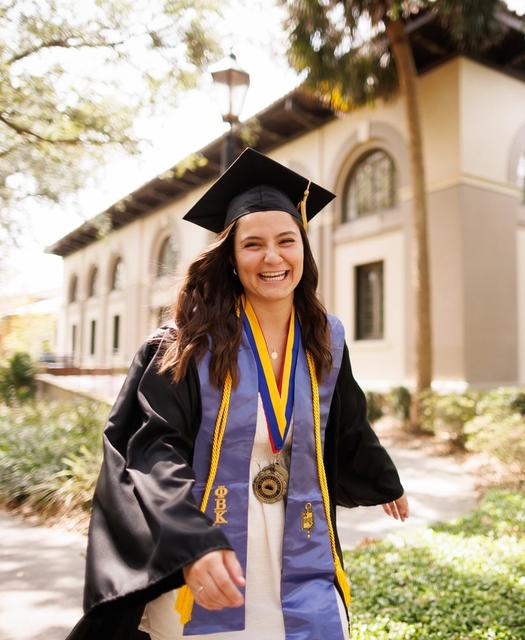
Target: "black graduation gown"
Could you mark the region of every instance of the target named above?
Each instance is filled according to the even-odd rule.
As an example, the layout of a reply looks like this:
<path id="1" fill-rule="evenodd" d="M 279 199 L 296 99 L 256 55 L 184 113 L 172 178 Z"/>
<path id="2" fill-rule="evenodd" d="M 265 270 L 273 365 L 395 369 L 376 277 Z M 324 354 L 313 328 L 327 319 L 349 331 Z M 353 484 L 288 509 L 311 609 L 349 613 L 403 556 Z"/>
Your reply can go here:
<path id="1" fill-rule="evenodd" d="M 166 591 L 182 586 L 185 582 L 181 568 L 214 549 L 232 549 L 222 528 L 213 526 L 211 520 L 201 512 L 192 495 L 192 465 L 193 446 L 201 418 L 199 380 L 195 363 L 190 366 L 184 380 L 174 385 L 168 374 L 159 374 L 157 368 L 163 337 L 161 333 L 145 343 L 136 354 L 124 384 L 112 409 L 104 433 L 104 459 L 94 496 L 89 532 L 84 595 L 84 615 L 65 640 L 146 640 L 150 636 L 136 630 L 146 603 Z M 353 376 L 346 344 L 341 368 L 337 379 L 325 434 L 324 458 L 338 553 L 342 556 L 336 529 L 335 507 L 371 506 L 396 500 L 404 493 L 396 467 L 367 420 L 366 398 Z"/>

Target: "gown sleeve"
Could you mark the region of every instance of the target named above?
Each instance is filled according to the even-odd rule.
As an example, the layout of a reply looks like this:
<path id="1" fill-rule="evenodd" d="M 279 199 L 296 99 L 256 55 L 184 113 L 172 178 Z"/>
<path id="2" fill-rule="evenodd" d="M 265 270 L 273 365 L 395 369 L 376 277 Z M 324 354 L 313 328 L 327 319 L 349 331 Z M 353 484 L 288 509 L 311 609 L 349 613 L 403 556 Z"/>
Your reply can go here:
<path id="1" fill-rule="evenodd" d="M 395 465 L 370 425 L 367 416 L 367 406 L 366 397 L 353 376 L 347 345 L 345 343 L 341 366 L 336 383 L 331 405 L 325 437 L 325 465 L 331 498 L 333 505 L 346 507 L 369 506 L 383 504 L 398 499 L 404 491 Z"/>
<path id="2" fill-rule="evenodd" d="M 193 497 L 192 490 L 194 476 L 191 466 L 193 445 L 200 421 L 201 410 L 198 375 L 193 362 L 182 382 L 174 385 L 168 374 L 159 374 L 157 368 L 162 342 L 161 337 L 143 345 L 134 358 L 122 389 L 111 411 L 103 436 L 104 458 L 94 496 L 88 539 L 84 596 L 84 616 L 66 640 L 81 640 L 89 638 L 144 638 L 148 636 L 136 631 L 145 603 L 164 592 L 182 586 L 184 582 L 182 567 L 213 550 L 232 548 L 224 532 L 201 512 Z"/>

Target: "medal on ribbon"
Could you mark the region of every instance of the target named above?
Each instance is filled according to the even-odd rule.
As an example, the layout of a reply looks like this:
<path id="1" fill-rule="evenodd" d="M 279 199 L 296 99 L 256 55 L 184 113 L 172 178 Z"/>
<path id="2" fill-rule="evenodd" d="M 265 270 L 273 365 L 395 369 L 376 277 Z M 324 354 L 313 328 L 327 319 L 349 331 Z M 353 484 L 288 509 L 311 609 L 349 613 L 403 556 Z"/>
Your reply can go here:
<path id="1" fill-rule="evenodd" d="M 258 374 L 258 383 L 267 422 L 269 439 L 272 451 L 276 458 L 271 464 L 260 470 L 253 482 L 253 490 L 259 501 L 271 503 L 278 501 L 286 494 L 288 482 L 288 472 L 285 466 L 279 461 L 278 456 L 284 445 L 291 423 L 295 385 L 295 373 L 300 337 L 300 327 L 293 306 L 290 318 L 284 362 L 278 385 L 273 372 L 270 358 L 263 334 L 252 306 L 243 295 L 242 300 L 243 313 L 242 317 L 244 328 L 256 362 Z"/>

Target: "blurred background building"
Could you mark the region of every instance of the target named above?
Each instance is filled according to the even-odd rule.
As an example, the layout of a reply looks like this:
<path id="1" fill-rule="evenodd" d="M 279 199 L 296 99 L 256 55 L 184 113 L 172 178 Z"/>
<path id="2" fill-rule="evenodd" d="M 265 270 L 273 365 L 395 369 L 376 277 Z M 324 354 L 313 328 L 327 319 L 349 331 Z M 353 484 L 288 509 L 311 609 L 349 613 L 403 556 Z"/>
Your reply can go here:
<path id="1" fill-rule="evenodd" d="M 58 318 L 62 304 L 61 290 L 53 290 L 35 294 L 0 297 L 0 362 L 8 355 L 18 352 L 29 353 L 33 359 L 43 362 L 49 362 L 54 360 L 59 349 L 57 342 L 57 334 Z"/>
<path id="2" fill-rule="evenodd" d="M 434 387 L 444 389 L 525 383 L 525 44 L 519 30 L 479 60 L 461 55 L 425 23 L 410 33 L 418 74 L 428 199 L 434 370 Z M 344 114 L 337 113 L 299 87 L 256 115 L 260 131 L 254 147 L 335 192 L 338 198 L 310 224 L 309 237 L 321 273 L 320 294 L 328 310 L 338 315 L 344 323 L 353 366 L 363 387 L 380 389 L 403 383 L 410 387 L 414 377 L 413 346 L 414 307 L 409 288 L 411 259 L 410 232 L 412 199 L 404 109 L 400 98 Z M 212 237 L 207 232 L 181 220 L 183 215 L 219 175 L 226 135 L 195 151 L 208 162 L 182 174 L 174 169 L 146 183 L 57 242 L 49 250 L 64 258 L 65 282 L 58 337 L 59 351 L 70 356 L 77 367 L 89 369 L 126 368 L 139 344 L 165 319 L 187 265 Z M 108 223 L 112 231 L 101 235 Z"/>

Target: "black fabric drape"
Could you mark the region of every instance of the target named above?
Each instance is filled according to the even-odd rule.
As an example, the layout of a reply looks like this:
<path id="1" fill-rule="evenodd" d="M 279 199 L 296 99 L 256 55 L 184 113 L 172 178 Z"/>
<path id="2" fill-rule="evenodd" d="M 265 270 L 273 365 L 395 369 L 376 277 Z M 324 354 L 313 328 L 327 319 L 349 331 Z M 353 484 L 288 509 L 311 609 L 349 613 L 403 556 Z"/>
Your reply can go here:
<path id="1" fill-rule="evenodd" d="M 181 568 L 212 550 L 232 548 L 221 528 L 212 526 L 211 520 L 199 510 L 191 491 L 194 475 L 191 467 L 194 443 L 201 417 L 199 381 L 196 366 L 192 363 L 184 380 L 175 385 L 168 376 L 157 373 L 157 365 L 163 338 L 158 337 L 144 344 L 135 356 L 122 389 L 112 409 L 104 433 L 104 460 L 95 493 L 89 533 L 84 596 L 84 616 L 65 640 L 140 640 L 149 637 L 136 630 L 145 604 L 165 591 L 180 587 L 184 582 Z M 335 506 L 353 507 L 382 504 L 399 498 L 404 492 L 395 466 L 367 420 L 366 398 L 353 377 L 348 351 L 345 345 L 341 369 L 337 380 L 326 429 L 324 458 L 331 501 L 332 520 L 335 524 Z M 342 556 L 336 529 L 337 552 Z"/>

